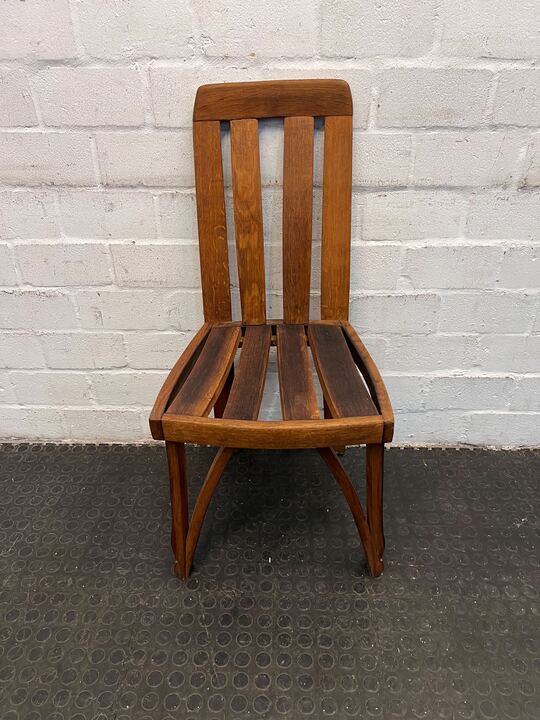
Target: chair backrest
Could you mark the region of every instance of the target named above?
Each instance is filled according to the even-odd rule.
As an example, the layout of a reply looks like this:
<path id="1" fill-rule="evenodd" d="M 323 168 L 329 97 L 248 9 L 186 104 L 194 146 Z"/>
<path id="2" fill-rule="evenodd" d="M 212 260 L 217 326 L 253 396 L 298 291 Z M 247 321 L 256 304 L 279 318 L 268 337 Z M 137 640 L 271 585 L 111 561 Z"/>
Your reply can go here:
<path id="1" fill-rule="evenodd" d="M 349 302 L 352 171 L 352 100 L 349 85 L 343 80 L 284 80 L 272 81 L 203 85 L 198 90 L 194 107 L 193 137 L 202 287 L 205 319 L 210 322 L 232 320 L 225 201 L 221 146 L 221 122 L 230 122 L 232 179 L 236 248 L 242 321 L 251 325 L 266 322 L 266 304 L 263 227 L 258 126 L 259 118 L 284 118 L 283 213 L 282 229 L 283 287 L 283 319 L 291 324 L 309 321 L 312 227 L 314 117 L 324 117 L 323 190 L 321 268 L 321 319 L 347 319 Z"/>

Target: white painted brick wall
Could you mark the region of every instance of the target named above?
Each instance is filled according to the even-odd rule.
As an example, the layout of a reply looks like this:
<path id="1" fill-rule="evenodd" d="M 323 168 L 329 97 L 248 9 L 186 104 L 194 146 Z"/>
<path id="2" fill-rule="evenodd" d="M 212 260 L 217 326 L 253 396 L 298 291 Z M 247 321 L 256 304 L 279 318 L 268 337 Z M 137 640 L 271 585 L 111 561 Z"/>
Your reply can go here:
<path id="1" fill-rule="evenodd" d="M 351 316 L 385 375 L 396 411 L 396 441 L 408 444 L 453 444 L 538 445 L 540 441 L 540 137 L 539 3 L 534 0 L 513 4 L 499 0 L 319 0 L 285 4 L 214 0 L 139 0 L 108 2 L 99 0 L 3 0 L 0 11 L 0 437 L 37 440 L 125 441 L 148 440 L 148 407 L 165 374 L 201 323 L 191 141 L 191 114 L 196 87 L 208 82 L 307 77 L 342 77 L 351 84 L 355 105 L 353 224 Z M 267 146 L 262 155 L 270 309 L 281 312 L 280 192 L 282 140 L 275 122 L 261 132 Z M 316 189 L 314 221 L 314 288 L 319 284 L 320 191 Z M 319 186 L 323 143 L 316 135 L 315 167 Z M 277 412 L 274 384 L 265 394 L 272 412 Z M 225 148 L 225 175 L 230 182 L 229 153 Z"/>

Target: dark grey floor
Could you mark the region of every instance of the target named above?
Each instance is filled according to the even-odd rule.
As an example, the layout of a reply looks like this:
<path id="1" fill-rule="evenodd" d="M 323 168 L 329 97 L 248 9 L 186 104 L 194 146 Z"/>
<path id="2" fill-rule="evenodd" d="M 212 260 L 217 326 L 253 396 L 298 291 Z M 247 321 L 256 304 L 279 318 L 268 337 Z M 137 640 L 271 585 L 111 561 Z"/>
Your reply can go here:
<path id="1" fill-rule="evenodd" d="M 315 452 L 240 452 L 234 457 L 207 516 L 191 579 L 184 585 L 173 576 L 169 544 L 168 489 L 163 449 L 156 447 L 94 446 L 0 446 L 2 509 L 0 519 L 0 717 L 6 720 L 64 720 L 142 718 L 367 718 L 520 720 L 540 718 L 539 581 L 536 542 L 540 453 L 529 451 L 507 453 L 472 450 L 389 450 L 386 460 L 386 571 L 378 580 L 367 578 L 353 522 L 335 484 Z M 209 448 L 192 448 L 187 456 L 196 490 L 212 457 Z M 343 459 L 360 484 L 364 456 L 354 448 Z"/>

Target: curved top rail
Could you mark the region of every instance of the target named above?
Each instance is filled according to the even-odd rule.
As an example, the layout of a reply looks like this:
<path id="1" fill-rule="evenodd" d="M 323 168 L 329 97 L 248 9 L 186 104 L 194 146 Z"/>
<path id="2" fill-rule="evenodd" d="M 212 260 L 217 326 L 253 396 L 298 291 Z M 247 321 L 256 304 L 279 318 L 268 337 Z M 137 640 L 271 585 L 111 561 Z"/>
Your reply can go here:
<path id="1" fill-rule="evenodd" d="M 210 84 L 199 87 L 196 95 L 193 117 L 193 121 L 206 121 L 298 116 L 351 116 L 353 111 L 351 91 L 347 81 L 336 79 L 301 79 L 297 80 L 284 80 Z"/>

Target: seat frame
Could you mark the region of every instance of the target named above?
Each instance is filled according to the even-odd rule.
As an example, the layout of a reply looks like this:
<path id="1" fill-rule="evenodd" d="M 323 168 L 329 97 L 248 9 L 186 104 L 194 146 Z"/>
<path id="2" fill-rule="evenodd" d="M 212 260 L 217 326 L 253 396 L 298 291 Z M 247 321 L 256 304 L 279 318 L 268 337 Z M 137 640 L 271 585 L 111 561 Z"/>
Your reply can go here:
<path id="1" fill-rule="evenodd" d="M 285 80 L 279 81 L 206 85 L 198 89 L 194 110 L 194 153 L 202 287 L 205 322 L 169 373 L 157 397 L 149 419 L 153 438 L 165 441 L 169 471 L 172 520 L 171 540 L 177 576 L 184 579 L 189 576 L 204 517 L 229 459 L 237 448 L 281 449 L 316 448 L 341 489 L 353 515 L 371 576 L 379 576 L 383 569 L 383 446 L 393 438 L 394 418 L 386 388 L 373 359 L 348 320 L 352 176 L 352 101 L 349 86 L 342 80 Z M 324 393 L 324 419 L 306 407 L 294 408 L 282 404 L 283 421 L 258 421 L 263 385 L 253 389 L 248 402 L 236 413 L 227 412 L 235 392 L 234 356 L 252 326 L 271 326 L 262 332 L 268 346 L 277 345 L 280 353 L 280 338 L 297 332 L 311 348 Z M 264 259 L 258 137 L 258 119 L 281 116 L 284 120 L 283 236 L 283 319 L 267 319 L 264 277 Z M 309 319 L 312 229 L 311 224 L 313 184 L 313 121 L 315 116 L 324 116 L 325 128 L 321 278 L 321 320 Z M 365 399 L 344 410 L 324 382 L 324 367 L 318 367 L 317 337 L 328 333 L 347 349 L 361 381 L 352 384 Z M 232 320 L 221 144 L 221 122 L 230 122 L 235 227 L 242 321 Z M 188 515 L 188 496 L 185 443 L 208 444 L 219 448 L 201 488 L 190 519 Z M 366 444 L 366 514 L 336 451 L 348 446 Z M 195 389 L 201 390 L 199 379 L 206 341 L 222 335 L 229 345 L 218 374 L 207 383 L 208 396 L 197 397 Z M 259 369 L 264 382 L 267 360 L 262 360 Z"/>

